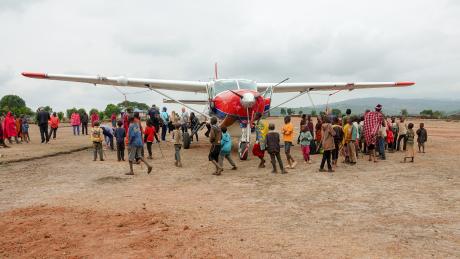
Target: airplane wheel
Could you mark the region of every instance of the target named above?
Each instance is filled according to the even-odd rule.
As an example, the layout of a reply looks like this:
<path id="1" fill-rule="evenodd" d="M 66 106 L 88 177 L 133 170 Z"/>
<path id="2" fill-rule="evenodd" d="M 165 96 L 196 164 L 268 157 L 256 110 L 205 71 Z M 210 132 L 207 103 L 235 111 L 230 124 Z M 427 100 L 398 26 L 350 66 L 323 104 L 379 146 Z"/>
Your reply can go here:
<path id="1" fill-rule="evenodd" d="M 239 152 L 240 161 L 241 160 L 247 160 L 249 151 L 249 143 L 245 142 L 241 142 L 239 148 L 238 152 Z"/>
<path id="2" fill-rule="evenodd" d="M 190 136 L 188 132 L 184 132 L 186 133 L 183 133 L 183 143 L 184 149 L 188 149 L 190 148 L 191 140 Z"/>

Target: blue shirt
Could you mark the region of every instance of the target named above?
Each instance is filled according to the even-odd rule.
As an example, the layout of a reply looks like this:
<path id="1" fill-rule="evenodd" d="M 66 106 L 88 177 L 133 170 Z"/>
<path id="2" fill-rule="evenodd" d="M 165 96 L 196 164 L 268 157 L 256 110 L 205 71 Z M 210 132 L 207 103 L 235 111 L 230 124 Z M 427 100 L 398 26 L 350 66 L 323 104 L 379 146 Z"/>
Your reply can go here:
<path id="1" fill-rule="evenodd" d="M 132 147 L 143 147 L 143 145 L 141 137 L 141 132 L 138 123 L 134 123 L 131 123 L 129 127 L 129 132 L 128 139 L 129 137 L 128 145 Z"/>
<path id="2" fill-rule="evenodd" d="M 161 112 L 160 116 L 164 123 L 167 124 L 169 121 L 169 116 L 167 112 Z"/>
<path id="3" fill-rule="evenodd" d="M 116 141 L 119 143 L 123 142 L 125 137 L 126 137 L 126 133 L 124 128 L 122 127 L 120 127 L 115 129 L 115 133 Z"/>

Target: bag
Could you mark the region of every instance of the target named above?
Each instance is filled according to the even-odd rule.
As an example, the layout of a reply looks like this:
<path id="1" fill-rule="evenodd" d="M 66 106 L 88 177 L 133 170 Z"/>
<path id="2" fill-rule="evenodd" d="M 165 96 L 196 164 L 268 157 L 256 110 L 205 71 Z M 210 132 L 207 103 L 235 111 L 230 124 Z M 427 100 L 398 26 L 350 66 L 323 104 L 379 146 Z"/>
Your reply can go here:
<path id="1" fill-rule="evenodd" d="M 341 142 L 343 139 L 344 135 L 343 131 L 341 127 L 334 127 L 333 129 L 335 132 L 334 141 L 337 142 Z"/>
<path id="2" fill-rule="evenodd" d="M 95 139 L 100 139 L 101 135 L 101 131 L 98 129 L 92 129 L 92 138 Z"/>

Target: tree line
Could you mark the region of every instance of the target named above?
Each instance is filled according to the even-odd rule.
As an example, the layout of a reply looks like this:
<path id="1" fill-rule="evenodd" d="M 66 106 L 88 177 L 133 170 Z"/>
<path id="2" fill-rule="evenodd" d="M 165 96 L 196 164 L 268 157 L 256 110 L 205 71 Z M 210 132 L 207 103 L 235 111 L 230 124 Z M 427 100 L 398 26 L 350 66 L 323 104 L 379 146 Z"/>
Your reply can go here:
<path id="1" fill-rule="evenodd" d="M 25 115 L 34 118 L 36 113 L 37 112 L 26 106 L 26 102 L 20 97 L 16 95 L 4 95 L 0 100 L 0 114 L 5 114 L 10 111 L 17 116 Z M 92 114 L 94 112 L 98 113 L 101 120 L 105 118 L 109 118 L 113 113 L 120 114 L 124 110 L 128 108 L 143 110 L 147 110 L 150 108 L 147 104 L 138 102 L 130 101 L 125 101 L 117 104 L 108 104 L 104 110 L 100 110 L 93 108 L 89 110 L 88 114 Z M 80 116 L 87 112 L 85 108 L 80 108 L 74 107 L 66 110 L 65 112 L 61 111 L 54 111 L 53 108 L 48 105 L 43 107 L 43 109 L 51 113 L 55 112 L 61 121 L 65 118 L 70 118 L 72 113 L 76 112 L 80 114 Z"/>

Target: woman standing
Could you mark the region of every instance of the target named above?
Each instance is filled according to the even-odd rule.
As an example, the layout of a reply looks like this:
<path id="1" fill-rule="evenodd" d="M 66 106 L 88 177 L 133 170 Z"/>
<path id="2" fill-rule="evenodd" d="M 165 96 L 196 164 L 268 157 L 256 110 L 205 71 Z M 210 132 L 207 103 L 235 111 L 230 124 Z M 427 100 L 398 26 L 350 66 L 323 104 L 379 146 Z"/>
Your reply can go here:
<path id="1" fill-rule="evenodd" d="M 322 138 L 321 140 L 321 144 L 323 148 L 323 155 L 319 171 L 324 172 L 324 168 L 325 162 L 327 162 L 328 170 L 328 172 L 335 172 L 332 168 L 331 162 L 331 158 L 332 152 L 335 148 L 334 140 L 335 132 L 332 127 L 330 123 L 330 121 L 328 117 L 324 117 L 324 123 L 322 123 L 321 130 L 321 134 Z"/>
<path id="2" fill-rule="evenodd" d="M 80 126 L 81 122 L 80 120 L 80 116 L 77 112 L 73 112 L 71 116 L 71 124 L 73 128 L 73 134 L 76 135 L 80 135 Z"/>

